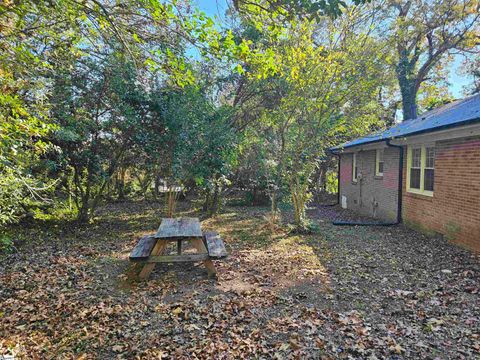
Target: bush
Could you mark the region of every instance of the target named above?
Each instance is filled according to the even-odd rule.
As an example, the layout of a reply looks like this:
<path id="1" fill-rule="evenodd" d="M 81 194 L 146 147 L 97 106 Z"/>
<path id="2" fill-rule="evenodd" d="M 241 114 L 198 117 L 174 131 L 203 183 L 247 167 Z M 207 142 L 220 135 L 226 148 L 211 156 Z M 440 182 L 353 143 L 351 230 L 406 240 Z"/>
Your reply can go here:
<path id="1" fill-rule="evenodd" d="M 0 173 L 0 228 L 4 227 L 9 224 L 17 223 L 22 216 L 39 206 L 48 205 L 48 200 L 43 197 L 46 188 L 32 177 L 22 175 L 10 168 L 5 168 Z"/>
<path id="2" fill-rule="evenodd" d="M 13 252 L 14 246 L 13 240 L 7 235 L 3 234 L 4 235 L 0 235 L 0 254 L 3 253 L 9 253 Z"/>
<path id="3" fill-rule="evenodd" d="M 326 180 L 327 180 L 326 189 L 327 193 L 328 193 L 332 194 L 337 192 L 338 188 L 338 184 L 337 171 L 332 170 L 328 170 Z"/>
<path id="4" fill-rule="evenodd" d="M 27 204 L 28 198 L 25 192 L 25 187 L 18 176 L 17 176 L 11 171 L 6 170 L 6 171 L 1 172 L 0 179 L 0 227 L 4 226 L 8 224 L 17 222 L 21 214 L 25 212 L 24 208 Z"/>

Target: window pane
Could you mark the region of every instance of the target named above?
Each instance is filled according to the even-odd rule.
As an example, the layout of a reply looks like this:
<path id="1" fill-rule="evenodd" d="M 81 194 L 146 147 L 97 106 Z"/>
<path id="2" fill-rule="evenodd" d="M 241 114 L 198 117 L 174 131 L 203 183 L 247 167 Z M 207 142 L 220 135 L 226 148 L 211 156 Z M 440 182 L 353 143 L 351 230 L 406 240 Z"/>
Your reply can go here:
<path id="1" fill-rule="evenodd" d="M 429 191 L 433 191 L 434 189 L 434 169 L 425 169 L 424 178 L 424 190 Z"/>
<path id="2" fill-rule="evenodd" d="M 427 147 L 426 150 L 426 162 L 425 167 L 428 168 L 432 168 L 432 169 L 436 166 L 434 165 L 435 157 L 435 148 L 433 147 Z"/>
<path id="3" fill-rule="evenodd" d="M 419 189 L 420 189 L 420 179 L 421 169 L 411 168 L 410 171 L 410 188 Z"/>
<path id="4" fill-rule="evenodd" d="M 383 174 L 383 167 L 384 159 L 383 161 L 384 155 L 384 151 L 383 149 L 380 149 L 376 150 L 376 166 L 378 166 L 376 169 L 376 175 L 380 175 Z"/>
<path id="5" fill-rule="evenodd" d="M 421 168 L 421 148 L 417 148 L 419 149 L 412 149 L 412 167 L 415 168 Z"/>
<path id="6" fill-rule="evenodd" d="M 384 167 L 384 163 L 382 160 L 380 163 L 379 161 L 378 170 L 381 175 L 383 172 Z"/>

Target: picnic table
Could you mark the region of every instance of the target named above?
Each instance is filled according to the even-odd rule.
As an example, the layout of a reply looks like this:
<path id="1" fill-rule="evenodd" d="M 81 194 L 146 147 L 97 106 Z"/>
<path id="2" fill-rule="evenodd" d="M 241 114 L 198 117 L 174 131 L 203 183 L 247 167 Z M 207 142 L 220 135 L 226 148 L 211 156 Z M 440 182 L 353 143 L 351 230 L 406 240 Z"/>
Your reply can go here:
<path id="1" fill-rule="evenodd" d="M 223 241 L 217 233 L 212 231 L 202 232 L 199 219 L 197 218 L 163 218 L 156 234 L 147 235 L 141 238 L 130 254 L 130 260 L 134 262 L 145 263 L 139 275 L 140 279 L 147 279 L 157 263 L 197 262 L 201 261 L 207 269 L 209 276 L 217 274 L 212 259 L 220 259 L 226 257 L 227 253 Z M 177 255 L 162 255 L 169 242 L 177 242 Z M 196 250 L 196 253 L 182 253 L 182 242 L 189 241 Z"/>

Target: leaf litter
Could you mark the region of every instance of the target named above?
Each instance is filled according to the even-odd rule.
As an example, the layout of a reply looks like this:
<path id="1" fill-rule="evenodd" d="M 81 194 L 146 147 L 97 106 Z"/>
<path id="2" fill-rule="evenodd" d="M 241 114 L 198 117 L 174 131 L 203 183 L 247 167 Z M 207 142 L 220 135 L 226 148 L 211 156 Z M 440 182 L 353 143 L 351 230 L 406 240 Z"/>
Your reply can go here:
<path id="1" fill-rule="evenodd" d="M 320 221 L 318 233 L 302 236 L 289 234 L 280 227 L 273 230 L 265 224 L 266 210 L 247 207 L 230 207 L 217 217 L 203 221 L 202 227 L 219 231 L 225 239 L 230 256 L 217 264 L 218 279 L 208 279 L 202 264 L 158 265 L 148 282 L 137 282 L 133 276 L 139 269 L 128 262 L 128 254 L 141 234 L 153 232 L 158 225 L 162 204 L 151 202 L 127 202 L 107 205 L 101 209 L 94 225 L 67 224 L 63 227 L 43 228 L 34 225 L 21 230 L 27 240 L 15 254 L 3 258 L 0 263 L 0 354 L 14 354 L 34 359 L 157 359 L 161 358 L 278 359 L 305 358 L 328 359 L 405 359 L 409 358 L 470 359 L 480 356 L 479 258 L 440 239 L 427 238 L 402 226 L 343 228 L 331 226 L 329 219 L 356 216 L 335 208 L 310 209 L 310 216 Z M 182 215 L 193 216 L 190 203 L 182 203 Z"/>

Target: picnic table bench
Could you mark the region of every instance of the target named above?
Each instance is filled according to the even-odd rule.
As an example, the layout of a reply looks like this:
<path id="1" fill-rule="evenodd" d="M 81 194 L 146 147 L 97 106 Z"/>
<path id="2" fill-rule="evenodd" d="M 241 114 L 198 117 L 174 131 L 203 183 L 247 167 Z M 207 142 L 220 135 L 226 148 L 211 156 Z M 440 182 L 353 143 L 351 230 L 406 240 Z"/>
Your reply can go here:
<path id="1" fill-rule="evenodd" d="M 227 253 L 223 241 L 217 233 L 213 231 L 202 232 L 198 218 L 163 218 L 157 233 L 143 236 L 132 251 L 130 255 L 130 261 L 134 262 L 145 263 L 139 275 L 140 279 L 147 279 L 157 263 L 198 262 L 202 261 L 210 275 L 217 274 L 212 259 L 220 259 L 226 257 Z M 177 255 L 162 255 L 168 244 L 168 242 L 177 241 Z M 197 253 L 182 253 L 182 242 L 189 241 L 196 249 Z"/>

